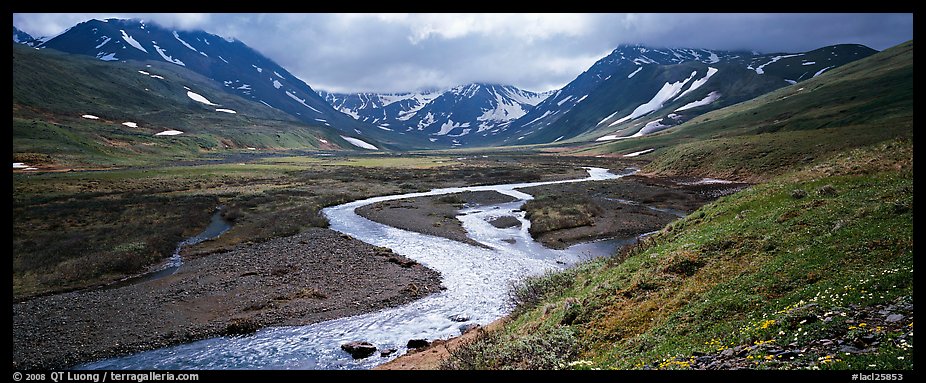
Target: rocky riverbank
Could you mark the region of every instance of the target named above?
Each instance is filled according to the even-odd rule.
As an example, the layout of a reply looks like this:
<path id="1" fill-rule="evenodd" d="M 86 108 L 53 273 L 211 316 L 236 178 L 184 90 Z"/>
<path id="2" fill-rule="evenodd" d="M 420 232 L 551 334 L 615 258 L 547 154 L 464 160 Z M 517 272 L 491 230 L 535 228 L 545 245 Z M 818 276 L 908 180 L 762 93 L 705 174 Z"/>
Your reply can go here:
<path id="1" fill-rule="evenodd" d="M 633 175 L 614 180 L 546 185 L 523 189 L 525 193 L 532 194 L 538 202 L 550 197 L 549 204 L 561 209 L 570 209 L 570 196 L 578 196 L 597 212 L 584 217 L 562 216 L 559 225 L 555 223 L 549 227 L 543 227 L 542 218 L 536 219 L 531 233 L 536 240 L 551 248 L 561 249 L 578 243 L 607 238 L 627 238 L 651 231 L 658 230 L 670 222 L 721 196 L 740 190 L 749 184 L 677 177 L 665 178 Z M 442 237 L 478 246 L 483 246 L 470 238 L 456 216 L 464 206 L 493 204 L 513 201 L 512 197 L 493 192 L 466 192 L 440 196 L 411 198 L 377 203 L 357 208 L 357 214 L 377 222 L 415 232 Z M 513 217 L 503 217 L 492 224 L 498 227 L 509 227 L 520 223 Z"/>
<path id="2" fill-rule="evenodd" d="M 661 229 L 667 224 L 691 212 L 721 196 L 731 194 L 749 185 L 716 180 L 672 177 L 667 178 L 632 175 L 617 179 L 592 182 L 557 184 L 546 185 L 522 189 L 536 198 L 524 206 L 532 222 L 531 233 L 535 240 L 551 248 L 564 248 L 578 243 L 607 238 L 628 238 L 644 233 Z"/>
<path id="3" fill-rule="evenodd" d="M 37 298 L 13 305 L 13 369 L 51 369 L 72 367 L 81 363 L 217 336 L 249 333 L 266 326 L 307 324 L 380 310 L 409 302 L 442 289 L 439 274 L 388 249 L 378 248 L 328 229 L 309 229 L 302 233 L 257 244 L 239 246 L 232 250 L 189 260 L 174 274 L 160 279 L 114 289 L 85 290 Z"/>
<path id="4" fill-rule="evenodd" d="M 469 238 L 461 223 L 456 217 L 460 209 L 468 205 L 478 205 L 495 204 L 514 201 L 512 197 L 492 191 L 483 191 L 479 192 L 465 192 L 438 196 L 420 197 L 375 203 L 357 208 L 356 213 L 370 220 L 405 230 L 442 237 L 477 246 L 484 246 Z"/>

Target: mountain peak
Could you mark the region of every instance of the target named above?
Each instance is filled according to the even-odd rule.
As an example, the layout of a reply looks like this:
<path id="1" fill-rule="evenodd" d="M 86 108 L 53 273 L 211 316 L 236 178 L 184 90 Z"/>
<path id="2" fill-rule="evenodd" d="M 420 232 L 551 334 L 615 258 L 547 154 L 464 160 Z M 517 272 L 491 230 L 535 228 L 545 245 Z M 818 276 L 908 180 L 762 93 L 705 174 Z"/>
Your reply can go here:
<path id="1" fill-rule="evenodd" d="M 14 25 L 13 28 L 13 43 L 25 44 L 31 47 L 36 40 L 33 36 L 19 29 Z"/>
<path id="2" fill-rule="evenodd" d="M 174 65 L 186 68 L 216 81 L 225 91 L 288 113 L 308 124 L 336 126 L 346 133 L 353 135 L 369 133 L 377 128 L 359 122 L 335 110 L 304 82 L 271 60 L 237 39 L 223 37 L 200 30 L 187 31 L 170 29 L 155 23 L 137 19 L 124 19 L 88 20 L 78 24 L 59 35 L 41 44 L 41 48 L 51 48 L 69 53 L 90 56 L 103 61 L 117 61 L 132 65 L 131 60 L 162 62 L 167 65 Z"/>
<path id="3" fill-rule="evenodd" d="M 402 134 L 405 139 L 416 140 L 426 147 L 454 147 L 477 144 L 503 132 L 508 123 L 522 116 L 548 96 L 551 92 L 537 93 L 521 89 L 514 86 L 495 83 L 474 82 L 458 85 L 441 91 L 431 92 L 333 94 L 325 92 L 319 92 L 333 107 L 361 121 L 372 123 L 394 135 Z"/>

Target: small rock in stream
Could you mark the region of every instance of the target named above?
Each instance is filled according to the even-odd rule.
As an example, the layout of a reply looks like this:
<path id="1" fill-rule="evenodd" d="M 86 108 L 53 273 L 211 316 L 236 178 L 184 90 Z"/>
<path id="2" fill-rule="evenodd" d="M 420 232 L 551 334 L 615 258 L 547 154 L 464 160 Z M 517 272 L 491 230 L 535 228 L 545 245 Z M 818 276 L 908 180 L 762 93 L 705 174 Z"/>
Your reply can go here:
<path id="1" fill-rule="evenodd" d="M 362 359 L 370 356 L 377 350 L 376 346 L 375 346 L 368 342 L 363 341 L 354 341 L 341 345 L 341 349 L 347 352 L 355 359 Z"/>

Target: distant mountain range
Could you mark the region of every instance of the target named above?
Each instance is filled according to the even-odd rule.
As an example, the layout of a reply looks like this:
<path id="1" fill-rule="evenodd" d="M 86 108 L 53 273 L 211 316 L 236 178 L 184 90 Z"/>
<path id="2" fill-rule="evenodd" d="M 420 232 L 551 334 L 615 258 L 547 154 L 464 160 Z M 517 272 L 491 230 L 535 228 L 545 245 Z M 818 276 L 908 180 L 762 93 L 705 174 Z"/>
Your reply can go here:
<path id="1" fill-rule="evenodd" d="M 220 84 L 228 92 L 285 112 L 306 123 L 334 127 L 350 135 L 367 135 L 376 128 L 369 124 L 361 123 L 335 110 L 307 84 L 268 58 L 238 40 L 225 38 L 202 31 L 183 31 L 171 30 L 139 20 L 108 19 L 104 20 L 91 20 L 77 24 L 63 33 L 37 45 L 38 48 L 50 48 L 69 53 L 91 56 L 103 61 L 148 60 L 168 62 L 205 76 Z"/>
<path id="2" fill-rule="evenodd" d="M 335 108 L 361 121 L 374 124 L 381 129 L 427 138 L 429 142 L 444 147 L 456 147 L 479 142 L 470 138 L 484 136 L 483 132 L 496 133 L 503 130 L 513 121 L 523 116 L 553 92 L 537 93 L 505 85 L 471 83 L 442 91 L 419 93 L 380 94 L 372 93 L 337 94 L 319 92 Z"/>
<path id="3" fill-rule="evenodd" d="M 441 148 L 619 140 L 663 131 L 703 113 L 740 102 L 819 75 L 831 69 L 877 52 L 862 45 L 835 45 L 806 52 L 762 54 L 756 52 L 658 48 L 635 45 L 621 45 L 560 90 L 537 93 L 506 85 L 472 83 L 434 92 L 385 94 L 369 93 L 338 94 L 317 91 L 268 58 L 236 39 L 228 39 L 202 31 L 176 31 L 138 20 L 87 20 L 44 42 L 14 28 L 13 42 L 94 57 L 103 61 L 143 60 L 166 62 L 202 75 L 218 83 L 227 92 L 284 112 L 305 123 L 328 126 L 382 149 Z"/>
<path id="4" fill-rule="evenodd" d="M 349 94 L 319 93 L 335 108 L 361 121 L 377 124 L 380 128 L 410 136 L 424 136 L 441 147 L 539 144 L 570 140 L 615 140 L 655 133 L 672 127 L 706 112 L 753 98 L 764 93 L 817 76 L 831 69 L 877 52 L 862 45 L 840 45 L 821 48 L 810 52 L 763 54 L 751 52 L 716 51 L 701 49 L 658 49 L 637 45 L 621 45 L 559 91 L 538 94 L 509 86 L 474 84 L 459 86 L 443 92 L 388 94 L 365 93 Z"/>

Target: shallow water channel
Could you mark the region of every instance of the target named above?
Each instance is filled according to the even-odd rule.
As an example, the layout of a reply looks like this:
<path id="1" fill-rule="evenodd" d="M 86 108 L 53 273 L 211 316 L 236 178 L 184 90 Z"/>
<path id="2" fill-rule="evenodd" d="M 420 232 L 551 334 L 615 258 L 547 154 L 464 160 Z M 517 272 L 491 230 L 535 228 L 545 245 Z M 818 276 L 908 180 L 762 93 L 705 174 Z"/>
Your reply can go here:
<path id="1" fill-rule="evenodd" d="M 194 245 L 204 241 L 216 238 L 231 228 L 231 223 L 225 220 L 221 214 L 221 209 L 217 208 L 211 219 L 210 223 L 203 231 L 196 235 L 178 243 L 172 256 L 163 264 L 155 270 L 121 280 L 102 287 L 102 289 L 113 289 L 135 284 L 146 282 L 162 278 L 174 274 L 183 264 L 182 256 L 180 254 L 184 247 Z"/>
<path id="2" fill-rule="evenodd" d="M 371 198 L 323 209 L 333 229 L 374 245 L 386 247 L 441 273 L 445 290 L 399 307 L 302 326 L 266 328 L 247 336 L 213 338 L 190 343 L 87 364 L 77 367 L 92 369 L 367 369 L 389 361 L 406 352 L 405 343 L 411 339 L 440 339 L 460 335 L 460 327 L 473 323 L 485 325 L 509 313 L 511 308 L 507 292 L 512 283 L 527 276 L 567 267 L 585 259 L 613 254 L 616 248 L 635 239 L 603 241 L 580 244 L 564 250 L 551 250 L 532 240 L 528 232 L 529 224 L 520 208 L 531 196 L 516 189 L 549 184 L 613 179 L 632 174 L 633 169 L 618 175 L 601 168 L 587 168 L 589 176 L 584 179 L 437 189 L 432 191 Z M 456 193 L 465 191 L 496 191 L 519 199 L 513 202 L 465 208 L 458 217 L 471 238 L 490 247 L 478 247 L 447 239 L 406 231 L 368 220 L 354 213 L 357 207 L 389 200 Z M 386 358 L 377 353 L 368 358 L 356 360 L 340 349 L 340 345 L 352 341 L 368 341 L 382 350 L 394 348 L 399 350 Z M 505 215 L 513 216 L 522 222 L 520 227 L 498 229 L 487 222 Z"/>

